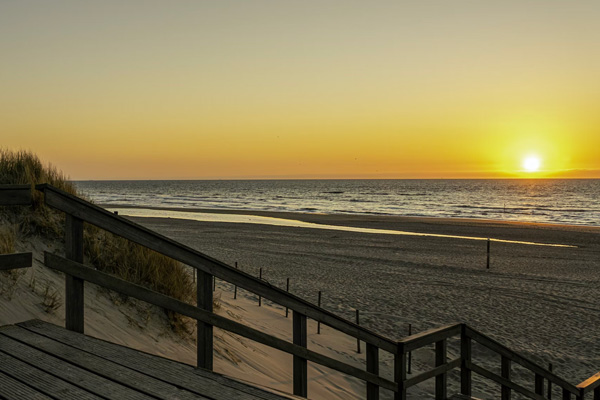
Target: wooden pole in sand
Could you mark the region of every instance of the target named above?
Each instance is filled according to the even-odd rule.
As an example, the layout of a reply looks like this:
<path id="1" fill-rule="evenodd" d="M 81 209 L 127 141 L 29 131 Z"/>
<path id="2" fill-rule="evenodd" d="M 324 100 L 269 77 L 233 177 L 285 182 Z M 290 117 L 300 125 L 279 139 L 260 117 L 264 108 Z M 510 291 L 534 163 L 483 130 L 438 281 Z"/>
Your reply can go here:
<path id="1" fill-rule="evenodd" d="M 357 353 L 360 354 L 361 352 L 360 339 L 357 338 Z M 357 310 L 356 308 L 356 324 L 359 325 L 360 325 L 359 312 L 358 308 Z"/>
<path id="2" fill-rule="evenodd" d="M 487 242 L 487 269 L 491 268 L 490 267 L 490 240 L 488 237 Z"/>
<path id="3" fill-rule="evenodd" d="M 548 397 L 547 395 L 548 400 L 551 400 L 552 396 L 552 385 L 551 380 L 548 380 Z M 548 369 L 551 373 L 553 371 L 553 367 L 552 363 L 549 363 Z"/>
<path id="4" fill-rule="evenodd" d="M 288 292 L 289 294 L 290 284 L 290 278 L 288 277 L 286 281 L 286 292 Z M 287 306 L 286 307 L 286 318 L 288 318 L 288 316 L 289 310 Z"/>
<path id="5" fill-rule="evenodd" d="M 237 299 L 237 285 L 234 285 L 234 299 Z M 236 260 L 235 264 L 235 268 L 238 269 L 238 263 Z"/>
<path id="6" fill-rule="evenodd" d="M 69 275 L 65 275 L 65 328 L 72 331 L 80 333 L 84 333 L 84 280 Z M 83 220 L 67 213 L 65 221 L 65 250 L 66 258 L 83 264 L 84 253 L 83 250 Z"/>
<path id="7" fill-rule="evenodd" d="M 321 307 L 321 303 L 322 293 L 320 290 L 318 293 L 318 307 Z M 317 323 L 317 334 L 320 334 L 320 328 L 321 324 L 319 320 Z"/>
<path id="8" fill-rule="evenodd" d="M 258 306 L 260 307 L 262 303 L 262 298 L 259 294 L 258 299 Z M 259 272 L 259 278 L 262 282 L 262 267 L 260 267 Z"/>
<path id="9" fill-rule="evenodd" d="M 408 352 L 407 359 L 407 373 L 410 374 L 411 374 L 412 353 L 413 352 Z M 408 336 L 411 336 L 412 334 L 412 324 L 409 323 L 408 326 Z"/>

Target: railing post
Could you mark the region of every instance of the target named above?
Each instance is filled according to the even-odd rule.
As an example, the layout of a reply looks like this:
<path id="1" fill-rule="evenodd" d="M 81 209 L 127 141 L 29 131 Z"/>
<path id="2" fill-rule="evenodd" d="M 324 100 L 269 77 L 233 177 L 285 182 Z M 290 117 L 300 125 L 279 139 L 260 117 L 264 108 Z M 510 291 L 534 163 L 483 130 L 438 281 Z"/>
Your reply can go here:
<path id="1" fill-rule="evenodd" d="M 300 396 L 306 398 L 307 396 L 307 387 L 308 383 L 307 376 L 307 360 L 294 354 L 293 359 L 293 395 Z M 294 310 L 292 311 L 293 317 L 293 343 L 306 348 L 307 346 L 307 316 Z"/>
<path id="2" fill-rule="evenodd" d="M 66 274 L 65 279 L 65 325 L 66 329 L 80 333 L 84 333 L 84 284 L 83 280 Z M 66 258 L 75 261 L 79 263 L 83 263 L 83 220 L 66 213 L 65 232 L 65 250 Z"/>
<path id="3" fill-rule="evenodd" d="M 366 347 L 366 366 L 367 372 L 374 374 L 379 375 L 379 351 L 378 347 L 372 344 L 367 342 Z M 379 386 L 373 383 L 367 382 L 367 400 L 379 400 Z"/>
<path id="4" fill-rule="evenodd" d="M 592 399 L 596 400 L 600 400 L 600 387 L 599 387 L 594 390 L 594 398 Z"/>
<path id="5" fill-rule="evenodd" d="M 544 391 L 544 379 L 542 375 L 536 374 L 535 375 L 535 383 L 534 390 L 536 394 L 543 395 Z"/>
<path id="6" fill-rule="evenodd" d="M 436 376 L 435 389 L 435 400 L 446 400 L 447 396 L 447 375 L 448 374 L 444 373 Z M 444 339 L 435 343 L 435 366 L 437 367 L 441 366 L 445 364 L 447 360 L 447 344 L 446 339 Z"/>
<path id="7" fill-rule="evenodd" d="M 404 383 L 406 380 L 406 356 L 403 343 L 398 343 L 397 351 L 395 355 L 394 362 L 394 379 L 398 386 L 398 389 L 394 396 L 394 400 L 407 400 L 407 392 Z"/>
<path id="8" fill-rule="evenodd" d="M 550 400 L 552 399 L 552 384 L 551 380 L 548 380 L 547 389 L 547 399 Z M 551 372 L 553 372 L 553 367 L 552 363 L 549 363 L 548 370 Z"/>
<path id="9" fill-rule="evenodd" d="M 501 361 L 501 376 L 506 379 L 510 381 L 511 377 L 511 360 L 503 355 Z M 511 390 L 509 387 L 502 385 L 501 390 L 501 400 L 510 400 L 511 396 Z"/>
<path id="10" fill-rule="evenodd" d="M 471 361 L 472 346 L 471 345 L 471 338 L 467 334 L 467 328 L 466 324 L 462 324 L 461 327 L 461 394 L 468 396 L 471 396 L 472 392 L 472 373 L 468 365 Z"/>
<path id="11" fill-rule="evenodd" d="M 563 388 L 562 393 L 562 399 L 565 400 L 570 400 L 571 398 L 571 393 L 567 389 Z"/>
<path id="12" fill-rule="evenodd" d="M 213 371 L 213 326 L 197 320 L 197 367 Z M 210 312 L 213 312 L 213 306 L 212 275 L 197 269 L 197 307 Z"/>

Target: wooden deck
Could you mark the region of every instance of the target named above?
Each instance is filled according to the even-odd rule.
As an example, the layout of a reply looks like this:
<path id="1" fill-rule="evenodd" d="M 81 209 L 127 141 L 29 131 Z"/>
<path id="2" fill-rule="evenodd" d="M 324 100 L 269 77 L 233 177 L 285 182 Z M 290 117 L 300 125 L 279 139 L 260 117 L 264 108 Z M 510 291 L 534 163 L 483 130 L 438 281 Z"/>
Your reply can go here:
<path id="1" fill-rule="evenodd" d="M 18 324 L 0 327 L 0 399 L 7 399 L 165 399 L 207 399 L 276 400 L 297 398 L 264 390 L 209 371 L 204 370 L 70 331 L 52 324 L 37 320 L 32 320 Z"/>

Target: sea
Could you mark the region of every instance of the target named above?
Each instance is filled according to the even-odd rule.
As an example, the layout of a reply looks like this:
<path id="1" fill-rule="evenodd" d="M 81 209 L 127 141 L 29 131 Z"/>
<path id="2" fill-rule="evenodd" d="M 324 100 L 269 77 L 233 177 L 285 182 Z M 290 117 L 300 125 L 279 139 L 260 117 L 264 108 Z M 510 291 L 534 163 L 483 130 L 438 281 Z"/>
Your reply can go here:
<path id="1" fill-rule="evenodd" d="M 410 216 L 424 217 L 469 218 L 579 225 L 600 226 L 600 179 L 472 180 L 402 180 L 142 180 L 120 181 L 74 181 L 77 188 L 86 196 L 96 203 L 107 207 L 128 206 L 169 208 L 296 212 L 307 213 Z"/>

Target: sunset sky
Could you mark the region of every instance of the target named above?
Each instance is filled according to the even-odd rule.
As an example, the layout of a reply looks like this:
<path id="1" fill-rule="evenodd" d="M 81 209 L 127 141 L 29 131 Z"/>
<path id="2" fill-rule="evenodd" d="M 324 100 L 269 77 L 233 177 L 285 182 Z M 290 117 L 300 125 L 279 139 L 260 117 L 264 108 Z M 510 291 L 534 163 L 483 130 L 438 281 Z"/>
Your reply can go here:
<path id="1" fill-rule="evenodd" d="M 75 179 L 395 178 L 600 177 L 600 1 L 509 0 L 446 1 L 251 1 L 58 1 L 0 0 L 0 148 L 31 150 Z"/>

